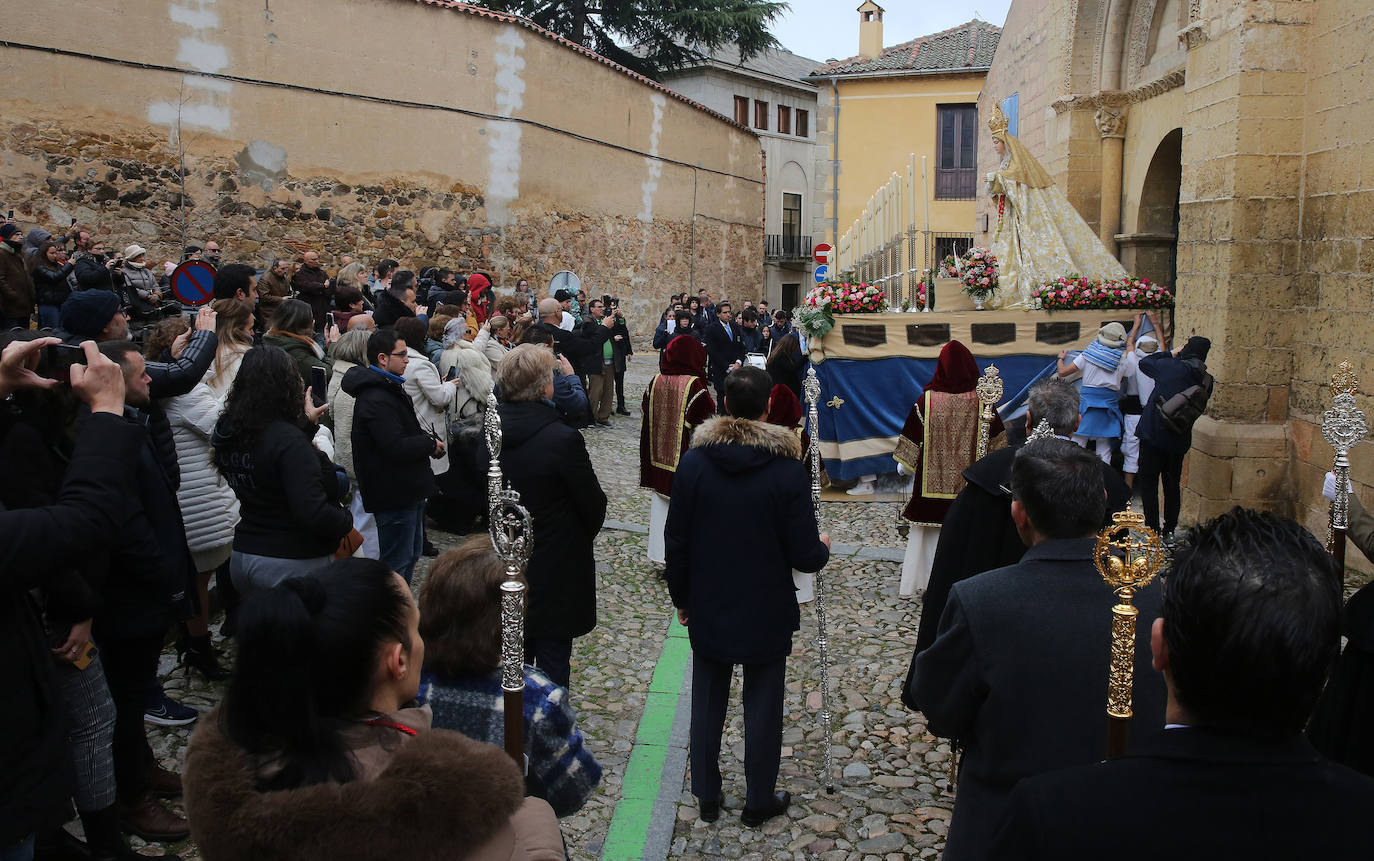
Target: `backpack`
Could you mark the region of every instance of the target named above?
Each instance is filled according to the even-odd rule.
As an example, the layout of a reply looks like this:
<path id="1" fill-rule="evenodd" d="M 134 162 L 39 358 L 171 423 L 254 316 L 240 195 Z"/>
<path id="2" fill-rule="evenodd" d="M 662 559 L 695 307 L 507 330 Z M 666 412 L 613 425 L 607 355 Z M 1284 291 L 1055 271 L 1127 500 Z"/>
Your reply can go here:
<path id="1" fill-rule="evenodd" d="M 1165 429 L 1178 436 L 1184 436 L 1188 434 L 1196 420 L 1204 413 L 1208 401 L 1213 390 L 1214 378 L 1203 370 L 1200 382 L 1185 389 L 1166 400 L 1160 395 L 1156 395 L 1156 407 L 1159 418 Z"/>

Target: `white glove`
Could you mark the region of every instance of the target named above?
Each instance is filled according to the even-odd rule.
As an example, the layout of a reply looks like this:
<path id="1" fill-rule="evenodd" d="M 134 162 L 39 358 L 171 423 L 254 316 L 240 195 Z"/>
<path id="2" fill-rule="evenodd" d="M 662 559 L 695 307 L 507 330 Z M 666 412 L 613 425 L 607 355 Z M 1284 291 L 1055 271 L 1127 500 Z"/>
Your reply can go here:
<path id="1" fill-rule="evenodd" d="M 1327 472 L 1324 480 L 1322 493 L 1324 497 L 1330 501 L 1335 501 L 1336 487 L 1336 478 L 1333 472 Z M 1347 493 L 1353 493 L 1353 488 L 1347 488 Z"/>

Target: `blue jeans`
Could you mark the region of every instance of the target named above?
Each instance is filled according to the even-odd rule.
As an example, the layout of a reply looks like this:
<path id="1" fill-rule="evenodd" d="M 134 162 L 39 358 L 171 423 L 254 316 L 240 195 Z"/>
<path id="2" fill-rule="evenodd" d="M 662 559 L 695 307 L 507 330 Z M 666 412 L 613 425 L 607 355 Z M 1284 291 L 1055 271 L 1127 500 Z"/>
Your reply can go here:
<path id="1" fill-rule="evenodd" d="M 378 537 L 380 560 L 405 579 L 407 583 L 411 582 L 414 567 L 421 554 L 423 546 L 423 515 L 426 503 L 422 501 L 409 507 L 375 513 Z"/>
<path id="2" fill-rule="evenodd" d="M 34 857 L 34 836 L 30 835 L 22 840 L 8 845 L 0 846 L 0 861 L 31 861 Z"/>
<path id="3" fill-rule="evenodd" d="M 60 326 L 60 305 L 51 305 L 41 304 L 37 306 L 38 310 L 38 322 L 39 328 L 57 330 Z"/>

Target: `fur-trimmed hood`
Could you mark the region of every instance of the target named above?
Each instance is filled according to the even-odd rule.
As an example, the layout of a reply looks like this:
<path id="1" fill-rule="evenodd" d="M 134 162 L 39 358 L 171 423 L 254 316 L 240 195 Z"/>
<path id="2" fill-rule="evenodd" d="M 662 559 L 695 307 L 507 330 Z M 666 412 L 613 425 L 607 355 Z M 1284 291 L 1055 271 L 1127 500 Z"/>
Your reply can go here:
<path id="1" fill-rule="evenodd" d="M 524 785 L 517 769 L 502 750 L 447 730 L 428 730 L 405 742 L 377 778 L 339 785 L 330 783 L 274 792 L 260 792 L 254 787 L 255 769 L 252 758 L 230 743 L 220 731 L 217 710 L 203 717 L 194 733 L 187 753 L 184 800 L 193 835 L 207 861 L 278 859 L 333 861 L 346 858 L 425 859 L 487 857 L 488 841 L 515 846 L 521 841 L 509 822 L 523 803 Z"/>
<path id="2" fill-rule="evenodd" d="M 706 421 L 693 431 L 691 448 L 699 450 L 722 470 L 735 473 L 758 469 L 777 457 L 797 461 L 800 456 L 800 441 L 797 435 L 788 429 L 758 421 L 725 416 L 718 416 Z"/>

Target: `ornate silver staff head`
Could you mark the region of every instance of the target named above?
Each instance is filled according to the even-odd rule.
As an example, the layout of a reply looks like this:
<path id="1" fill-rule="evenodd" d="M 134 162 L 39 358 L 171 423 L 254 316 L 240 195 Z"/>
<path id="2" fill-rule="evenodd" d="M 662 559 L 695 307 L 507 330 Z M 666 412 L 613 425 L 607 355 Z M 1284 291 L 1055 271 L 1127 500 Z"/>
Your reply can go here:
<path id="1" fill-rule="evenodd" d="M 493 391 L 488 397 L 484 423 L 484 433 L 490 457 L 488 473 L 489 530 L 494 550 L 506 565 L 506 578 L 502 585 L 502 687 L 506 692 L 524 691 L 523 659 L 524 651 L 524 596 L 526 588 L 522 574 L 532 552 L 533 526 L 529 513 L 520 503 L 520 495 L 505 482 L 501 469 L 502 432 L 496 397 Z"/>
<path id="2" fill-rule="evenodd" d="M 1333 469 L 1336 480 L 1335 499 L 1330 508 L 1329 543 L 1333 545 L 1335 530 L 1344 530 L 1348 528 L 1349 450 L 1365 438 L 1368 431 L 1365 413 L 1357 407 L 1355 399 L 1358 383 L 1350 361 L 1343 361 L 1331 378 L 1332 407 L 1323 414 L 1322 435 L 1335 451 Z"/>

